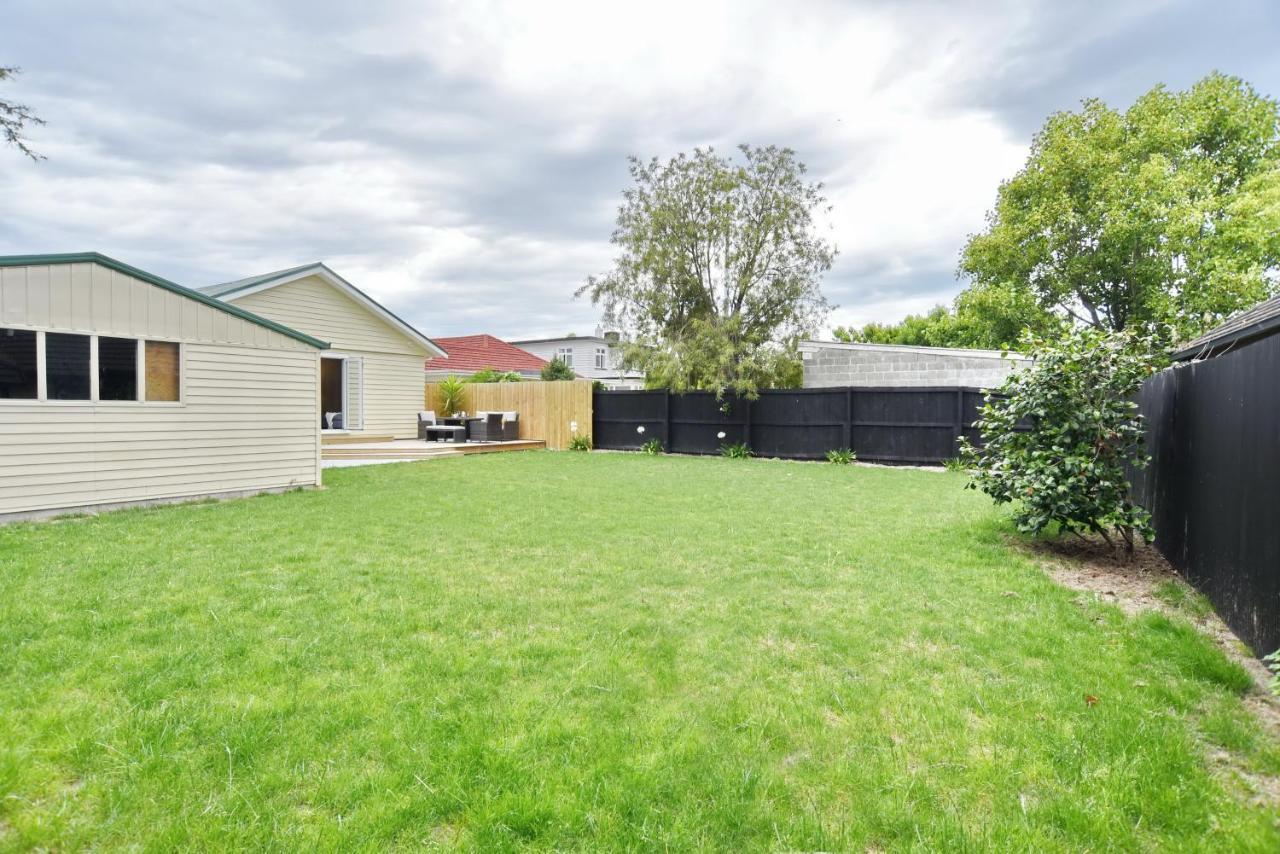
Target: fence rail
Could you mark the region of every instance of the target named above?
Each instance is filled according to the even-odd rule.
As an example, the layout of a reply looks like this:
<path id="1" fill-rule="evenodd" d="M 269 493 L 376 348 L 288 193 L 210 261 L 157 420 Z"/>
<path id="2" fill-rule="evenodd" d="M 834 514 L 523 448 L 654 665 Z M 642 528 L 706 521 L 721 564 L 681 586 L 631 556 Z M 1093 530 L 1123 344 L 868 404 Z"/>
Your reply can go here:
<path id="1" fill-rule="evenodd" d="M 957 455 L 960 435 L 977 443 L 981 439 L 973 424 L 983 403 L 984 390 L 971 387 L 843 387 L 833 388 L 762 391 L 756 401 L 730 396 L 718 401 L 710 391 L 675 394 L 665 391 L 596 391 L 594 398 L 593 438 L 597 448 L 631 450 L 656 437 L 670 453 L 716 454 L 723 444 L 746 443 L 759 456 L 820 460 L 831 449 L 851 448 L 861 460 L 894 463 L 937 464 Z"/>

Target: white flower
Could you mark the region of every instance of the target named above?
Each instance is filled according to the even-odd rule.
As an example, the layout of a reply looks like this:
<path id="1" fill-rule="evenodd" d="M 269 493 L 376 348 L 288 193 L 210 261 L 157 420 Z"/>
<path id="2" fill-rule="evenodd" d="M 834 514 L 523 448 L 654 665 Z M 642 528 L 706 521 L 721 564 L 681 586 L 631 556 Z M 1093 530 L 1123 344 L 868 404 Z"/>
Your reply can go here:
<path id="1" fill-rule="evenodd" d="M 717 433 L 717 438 L 719 439 L 723 439 L 726 437 L 726 433 L 723 431 L 721 431 Z"/>
<path id="2" fill-rule="evenodd" d="M 642 434 L 645 432 L 645 426 L 641 425 L 637 427 L 637 433 Z"/>

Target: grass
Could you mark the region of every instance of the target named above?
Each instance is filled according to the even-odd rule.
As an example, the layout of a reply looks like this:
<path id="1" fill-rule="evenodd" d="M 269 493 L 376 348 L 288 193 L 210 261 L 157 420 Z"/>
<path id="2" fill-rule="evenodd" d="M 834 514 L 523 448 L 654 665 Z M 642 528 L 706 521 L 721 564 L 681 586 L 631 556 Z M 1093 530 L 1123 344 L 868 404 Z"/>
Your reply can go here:
<path id="1" fill-rule="evenodd" d="M 1242 705 L 1248 677 L 1184 621 L 1153 614 L 1134 619 L 1058 587 L 1005 543 L 1010 527 L 958 474 L 764 461 L 531 452 L 325 472 L 328 490 L 0 528 L 0 848 L 506 849 L 931 850 L 1277 850 L 1277 810 L 1253 804 L 1205 758 L 1210 750 L 1232 750 L 1246 769 L 1274 765 L 1275 747 Z"/>

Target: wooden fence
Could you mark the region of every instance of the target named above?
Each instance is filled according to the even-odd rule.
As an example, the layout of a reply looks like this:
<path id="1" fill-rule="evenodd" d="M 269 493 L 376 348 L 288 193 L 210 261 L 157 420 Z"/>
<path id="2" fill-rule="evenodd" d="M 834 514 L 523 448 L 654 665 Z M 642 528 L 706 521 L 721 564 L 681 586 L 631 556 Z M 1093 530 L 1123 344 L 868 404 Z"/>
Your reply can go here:
<path id="1" fill-rule="evenodd" d="M 1276 525 L 1280 495 L 1280 336 L 1273 335 L 1199 362 L 1172 368 L 1147 379 L 1136 398 L 1145 419 L 1147 448 L 1153 456 L 1149 467 L 1129 473 L 1133 496 L 1151 512 L 1159 550 L 1181 573 L 1208 597 L 1229 627 L 1260 656 L 1280 648 L 1280 525 Z"/>
<path id="2" fill-rule="evenodd" d="M 646 440 L 657 439 L 669 453 L 716 454 L 724 443 L 746 443 L 759 456 L 822 460 L 831 449 L 850 448 L 864 461 L 938 464 L 957 455 L 961 435 L 976 443 L 982 439 L 973 424 L 983 403 L 983 390 L 967 387 L 839 387 L 832 388 L 762 391 L 755 401 L 728 396 L 718 400 L 710 391 L 673 394 L 666 391 L 603 391 L 595 393 L 593 433 L 596 447 L 606 449 L 638 449 Z"/>
<path id="3" fill-rule="evenodd" d="M 584 380 L 568 381 L 467 384 L 462 408 L 469 413 L 479 411 L 515 411 L 519 413 L 519 438 L 524 439 L 539 439 L 545 441 L 547 449 L 566 450 L 573 434 L 573 424 L 577 424 L 577 432 L 589 436 L 592 429 L 592 382 Z M 426 383 L 424 396 L 425 408 L 443 414 L 437 383 Z"/>

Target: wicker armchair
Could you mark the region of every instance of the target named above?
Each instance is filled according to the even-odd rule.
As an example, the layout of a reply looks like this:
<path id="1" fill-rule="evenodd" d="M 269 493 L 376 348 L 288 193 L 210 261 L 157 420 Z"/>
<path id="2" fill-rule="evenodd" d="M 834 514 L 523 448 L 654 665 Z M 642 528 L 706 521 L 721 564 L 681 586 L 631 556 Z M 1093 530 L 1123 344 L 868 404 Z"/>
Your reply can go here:
<path id="1" fill-rule="evenodd" d="M 497 411 L 487 413 L 478 413 L 478 418 L 468 419 L 468 440 L 482 442 L 503 441 L 503 415 Z"/>

